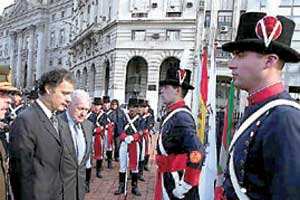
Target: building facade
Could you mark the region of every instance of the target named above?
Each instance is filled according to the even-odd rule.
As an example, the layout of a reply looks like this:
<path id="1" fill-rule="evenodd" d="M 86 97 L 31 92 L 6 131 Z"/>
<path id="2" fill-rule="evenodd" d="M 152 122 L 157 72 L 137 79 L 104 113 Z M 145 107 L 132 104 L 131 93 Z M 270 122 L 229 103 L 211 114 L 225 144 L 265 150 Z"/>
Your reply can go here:
<path id="1" fill-rule="evenodd" d="M 88 90 L 91 95 L 98 96 L 108 95 L 112 98 L 119 99 L 122 103 L 126 102 L 131 97 L 145 98 L 149 101 L 155 112 L 159 110 L 160 106 L 158 93 L 159 87 L 159 80 L 164 78 L 166 70 L 170 67 L 180 65 L 186 68 L 193 70 L 193 56 L 195 41 L 195 32 L 196 12 L 199 2 L 195 0 L 189 0 L 185 1 L 179 0 L 124 0 L 120 1 L 114 0 L 107 0 L 99 1 L 87 0 L 74 3 L 74 14 L 70 23 L 73 33 L 70 44 L 71 68 L 78 80 L 77 86 Z M 187 98 L 189 103 L 191 99 L 190 93 Z"/>
<path id="2" fill-rule="evenodd" d="M 217 78 L 216 97 L 217 109 L 222 109 L 225 105 L 231 74 L 227 67 L 227 63 L 230 58 L 229 54 L 221 50 L 221 45 L 226 42 L 234 40 L 240 14 L 248 10 L 265 10 L 265 0 L 223 0 L 215 1 L 216 6 L 212 8 L 211 0 L 85 0 L 15 0 L 15 3 L 5 8 L 0 19 L 0 63 L 11 64 L 14 74 L 13 80 L 17 87 L 30 89 L 42 73 L 56 67 L 65 67 L 73 72 L 77 81 L 77 88 L 85 89 L 93 96 L 100 96 L 107 95 L 125 104 L 130 97 L 135 97 L 148 99 L 155 112 L 159 112 L 161 105 L 159 98 L 159 80 L 163 79 L 168 68 L 174 66 L 180 66 L 190 69 L 194 72 L 199 65 L 197 58 L 201 48 L 204 44 L 208 44 L 211 36 L 215 35 Z M 294 19 L 297 25 L 292 44 L 295 49 L 300 49 L 300 18 L 297 14 L 300 8 L 300 0 L 282 0 L 279 13 Z M 300 72 L 300 66 L 294 65 L 285 67 L 283 78 L 287 87 L 295 98 L 299 98 L 300 82 L 297 77 Z M 237 90 L 236 95 L 236 107 L 241 112 L 246 104 L 246 94 Z M 186 99 L 192 105 L 192 96 L 190 92 Z M 212 21 L 216 25 L 215 30 L 210 29 Z"/>
<path id="3" fill-rule="evenodd" d="M 18 88 L 26 88 L 30 89 L 38 79 L 42 73 L 54 67 L 62 66 L 67 68 L 69 61 L 67 52 L 68 48 L 67 40 L 69 35 L 66 27 L 64 21 L 71 17 L 72 11 L 73 1 L 69 0 L 59 0 L 61 1 L 47 0 L 42 1 L 36 0 L 27 1 L 25 0 L 16 0 L 15 3 L 4 9 L 0 24 L 0 62 L 2 63 L 11 64 L 13 71 L 13 81 Z"/>

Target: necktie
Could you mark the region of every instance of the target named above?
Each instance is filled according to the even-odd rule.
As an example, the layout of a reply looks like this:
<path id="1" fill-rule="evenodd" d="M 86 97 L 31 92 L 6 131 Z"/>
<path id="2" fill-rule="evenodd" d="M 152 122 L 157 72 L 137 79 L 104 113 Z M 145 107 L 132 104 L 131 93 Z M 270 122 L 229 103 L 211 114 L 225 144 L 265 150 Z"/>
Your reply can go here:
<path id="1" fill-rule="evenodd" d="M 75 134 L 76 132 L 74 139 L 76 154 L 78 161 L 79 165 L 80 164 L 84 156 L 85 150 L 85 145 L 86 147 L 85 140 L 83 134 L 83 132 L 81 128 L 80 124 L 75 124 L 74 128 L 75 130 Z"/>
<path id="2" fill-rule="evenodd" d="M 50 120 L 52 123 L 57 132 L 58 132 L 58 120 L 56 114 L 53 113 L 51 117 L 50 116 Z"/>

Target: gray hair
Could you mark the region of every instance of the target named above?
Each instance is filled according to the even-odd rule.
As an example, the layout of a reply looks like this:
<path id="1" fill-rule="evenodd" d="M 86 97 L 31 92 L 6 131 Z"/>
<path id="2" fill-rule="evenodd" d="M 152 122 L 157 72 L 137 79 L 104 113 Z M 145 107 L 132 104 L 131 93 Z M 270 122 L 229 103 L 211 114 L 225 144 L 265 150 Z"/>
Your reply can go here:
<path id="1" fill-rule="evenodd" d="M 91 104 L 91 103 L 89 95 L 86 91 L 79 89 L 76 90 L 75 89 L 71 95 L 71 103 L 75 103 L 79 101 L 85 101 L 89 103 L 90 106 Z"/>

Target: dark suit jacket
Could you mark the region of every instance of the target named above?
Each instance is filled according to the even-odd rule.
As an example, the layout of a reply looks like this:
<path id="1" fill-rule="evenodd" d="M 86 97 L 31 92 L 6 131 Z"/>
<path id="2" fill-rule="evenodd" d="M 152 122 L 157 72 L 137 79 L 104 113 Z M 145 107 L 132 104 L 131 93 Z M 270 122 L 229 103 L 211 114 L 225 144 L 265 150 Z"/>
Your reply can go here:
<path id="1" fill-rule="evenodd" d="M 63 147 L 61 142 L 60 135 L 53 126 L 48 118 L 39 105 L 35 102 L 27 109 L 18 116 L 12 126 L 10 134 L 11 151 L 10 166 L 10 172 L 13 191 L 15 196 L 15 200 L 63 200 L 63 191 L 62 168 Z"/>
<path id="2" fill-rule="evenodd" d="M 66 112 L 59 115 L 62 130 L 61 131 L 62 140 L 64 145 L 63 173 L 64 187 L 64 200 L 84 200 L 85 190 L 86 163 L 91 154 L 92 136 L 93 131 L 94 127 L 92 123 L 87 120 L 82 123 L 82 128 L 86 141 L 86 149 L 85 154 L 80 164 L 78 164 L 76 155 L 75 148 L 70 129 L 69 130 L 68 120 Z"/>

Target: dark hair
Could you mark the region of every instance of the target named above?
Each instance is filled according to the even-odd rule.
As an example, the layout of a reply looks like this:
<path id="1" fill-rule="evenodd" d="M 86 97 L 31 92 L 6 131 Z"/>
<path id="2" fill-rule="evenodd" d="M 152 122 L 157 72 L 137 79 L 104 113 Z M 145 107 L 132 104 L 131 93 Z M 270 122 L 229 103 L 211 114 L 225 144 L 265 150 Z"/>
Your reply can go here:
<path id="1" fill-rule="evenodd" d="M 41 77 L 39 81 L 39 87 L 38 85 L 39 90 L 39 94 L 43 95 L 46 92 L 45 87 L 48 86 L 54 88 L 61 84 L 64 80 L 69 82 L 73 84 L 75 84 L 75 81 L 72 73 L 65 69 L 55 69 L 48 72 L 44 73 Z"/>
<path id="2" fill-rule="evenodd" d="M 181 87 L 181 94 L 179 95 L 183 98 L 185 98 L 186 94 L 187 96 L 188 90 L 188 89 Z M 173 85 L 171 86 L 175 89 L 180 87 L 181 86 L 173 86 Z"/>
<path id="3" fill-rule="evenodd" d="M 116 104 L 119 108 L 119 101 L 117 99 L 113 99 L 111 102 L 111 104 Z"/>
<path id="4" fill-rule="evenodd" d="M 182 88 L 182 98 L 185 98 L 186 94 L 187 96 L 188 90 L 188 89 Z"/>

